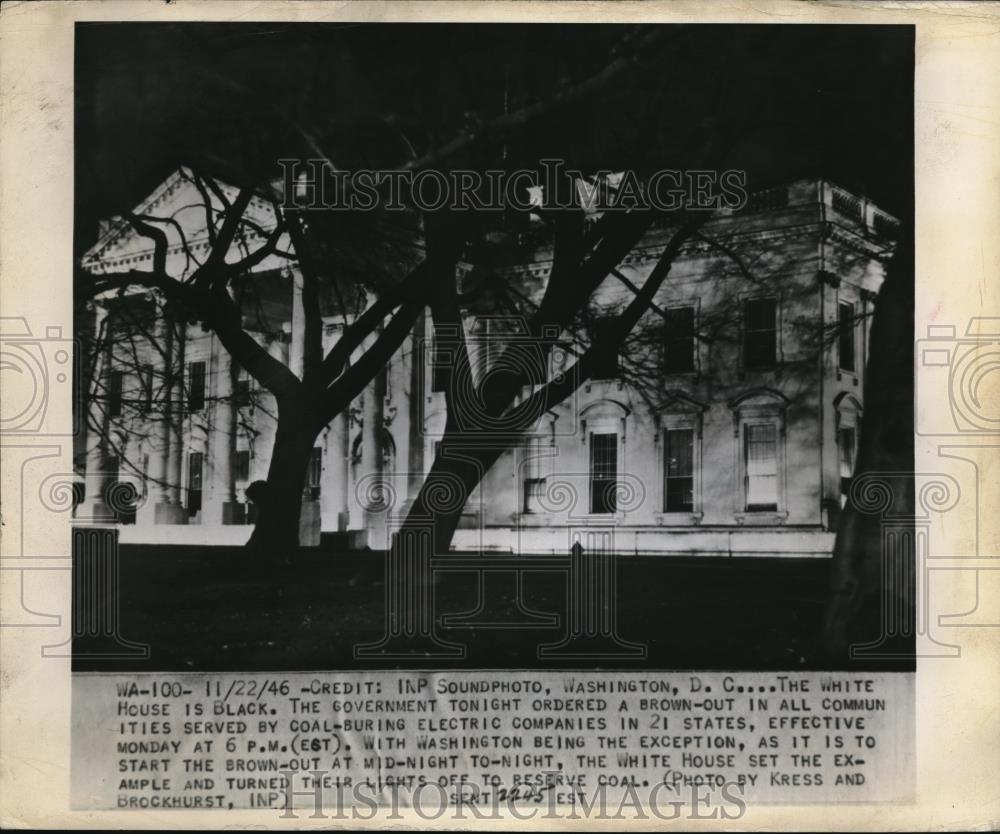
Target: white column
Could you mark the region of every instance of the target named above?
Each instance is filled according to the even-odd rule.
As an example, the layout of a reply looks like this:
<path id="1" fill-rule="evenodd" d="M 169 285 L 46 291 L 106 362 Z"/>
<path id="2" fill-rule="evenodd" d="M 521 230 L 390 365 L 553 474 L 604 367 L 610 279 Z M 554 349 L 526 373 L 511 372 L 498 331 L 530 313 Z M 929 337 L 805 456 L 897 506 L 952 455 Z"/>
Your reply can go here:
<path id="1" fill-rule="evenodd" d="M 419 397 L 419 392 L 411 386 L 413 358 L 412 339 L 407 339 L 391 360 L 389 366 L 392 379 L 390 393 L 391 399 L 390 404 L 393 410 L 392 432 L 396 442 L 395 469 L 392 475 L 394 489 L 396 493 L 396 505 L 390 510 L 397 517 L 407 509 L 404 503 L 408 497 L 410 476 L 410 450 L 412 426 L 410 419 L 410 400 L 415 396 Z"/>
<path id="2" fill-rule="evenodd" d="M 274 395 L 258 384 L 256 388 L 257 406 L 254 410 L 253 419 L 253 428 L 257 432 L 254 442 L 255 456 L 250 481 L 266 479 L 271 461 L 271 453 L 275 444 L 277 407 Z M 266 336 L 266 347 L 269 355 L 283 364 L 288 363 L 288 331 L 283 329 L 279 331 L 273 331 Z"/>
<path id="3" fill-rule="evenodd" d="M 235 368 L 231 357 L 214 337 L 212 343 L 216 369 L 214 421 L 209 439 L 211 465 L 213 475 L 211 513 L 205 516 L 208 523 L 234 524 L 242 522 L 236 500 L 235 485 L 236 408 L 234 402 L 235 380 Z"/>
<path id="4" fill-rule="evenodd" d="M 178 507 L 183 507 L 182 490 L 183 457 L 184 447 L 184 424 L 186 408 L 184 378 L 186 360 L 185 356 L 187 323 L 181 321 L 179 338 L 175 340 L 175 349 L 171 355 L 171 367 L 168 379 L 170 384 L 168 395 L 171 406 L 168 411 L 169 416 L 168 429 L 169 433 L 168 484 L 170 503 Z M 185 522 L 176 521 L 172 523 L 186 523 L 186 514 L 183 515 Z"/>
<path id="5" fill-rule="evenodd" d="M 304 372 L 305 313 L 303 303 L 303 279 L 300 269 L 289 269 L 288 274 L 292 290 L 292 304 L 291 339 L 289 351 L 289 369 L 301 379 Z"/>
<path id="6" fill-rule="evenodd" d="M 425 353 L 427 329 L 425 314 L 421 313 L 418 317 L 410 337 L 410 355 L 408 408 L 410 447 L 408 465 L 407 502 L 413 502 L 424 480 L 425 467 L 424 456 L 426 426 L 424 419 L 425 403 L 429 389 L 425 378 L 426 360 Z"/>
<path id="7" fill-rule="evenodd" d="M 87 428 L 87 442 L 84 504 L 77 510 L 77 516 L 81 521 L 108 522 L 113 520 L 104 499 L 103 492 L 106 480 L 106 434 L 110 428 L 108 414 L 108 394 L 111 354 L 108 335 L 101 331 L 108 314 L 106 307 L 97 303 L 95 312 L 94 331 L 95 347 L 94 376 L 91 382 L 90 412 Z"/>
<path id="8" fill-rule="evenodd" d="M 335 518 L 335 530 L 344 531 L 348 528 L 349 454 L 349 413 L 345 411 L 337 415 L 332 422 L 327 441 L 329 468 L 328 482 L 330 486 L 330 500 L 329 507 Z"/>
<path id="9" fill-rule="evenodd" d="M 377 485 L 382 475 L 382 437 L 384 416 L 383 411 L 385 391 L 385 371 L 383 368 L 375 377 L 366 389 L 364 396 L 362 456 L 359 478 L 358 491 L 360 498 L 369 498 L 378 494 Z M 379 506 L 370 504 L 364 508 L 365 526 L 368 531 L 370 547 L 384 547 L 384 526 L 380 529 L 376 529 L 377 525 L 381 525 L 385 517 Z"/>
<path id="10" fill-rule="evenodd" d="M 155 504 L 168 504 L 171 499 L 167 488 L 170 435 L 169 426 L 169 386 L 165 384 L 161 386 L 154 377 L 153 384 L 154 393 L 157 389 L 163 388 L 162 396 L 166 399 L 158 405 L 161 412 L 157 415 L 155 402 L 150 441 L 150 491 Z M 161 310 L 157 320 L 154 337 L 161 348 L 170 356 L 171 346 L 170 328 L 166 323 Z M 170 372 L 168 364 L 161 361 L 154 366 L 154 374 L 159 375 L 166 381 Z"/>
<path id="11" fill-rule="evenodd" d="M 223 502 L 231 502 L 235 500 L 233 451 L 235 446 L 235 419 L 233 369 L 231 357 L 215 343 L 215 348 L 218 352 L 216 388 L 216 417 L 212 440 L 212 454 L 219 494 Z"/>
<path id="12" fill-rule="evenodd" d="M 94 432 L 88 443 L 86 459 L 85 494 L 85 504 L 78 513 L 78 517 L 82 520 L 93 521 L 109 521 L 113 520 L 104 499 L 103 491 L 106 484 L 106 471 L 105 442 L 100 433 Z"/>
<path id="13" fill-rule="evenodd" d="M 179 500 L 179 464 L 176 473 L 173 464 L 174 455 L 180 460 L 180 434 L 174 430 L 174 422 L 180 418 L 177 414 L 181 385 L 178 376 L 180 372 L 175 361 L 176 349 L 173 324 L 161 309 L 159 313 L 156 337 L 163 348 L 166 358 L 159 363 L 158 371 L 163 377 L 161 415 L 156 422 L 155 435 L 155 446 L 151 455 L 151 472 L 154 479 L 153 490 L 157 499 L 154 509 L 155 524 L 186 524 L 186 514 Z"/>

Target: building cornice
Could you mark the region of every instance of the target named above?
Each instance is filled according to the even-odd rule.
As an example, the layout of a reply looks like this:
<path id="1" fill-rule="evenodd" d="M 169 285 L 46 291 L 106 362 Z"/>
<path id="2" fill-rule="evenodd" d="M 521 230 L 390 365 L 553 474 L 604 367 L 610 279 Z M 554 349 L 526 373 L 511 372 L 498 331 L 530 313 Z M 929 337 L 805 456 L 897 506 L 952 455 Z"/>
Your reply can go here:
<path id="1" fill-rule="evenodd" d="M 139 248 L 132 252 L 115 257 L 107 257 L 108 250 L 130 235 L 139 237 L 125 217 L 114 217 L 111 221 L 108 228 L 81 258 L 82 266 L 93 271 L 102 271 L 93 267 L 98 264 L 108 263 L 135 262 L 151 259 L 154 248 L 152 244 Z M 139 216 L 154 216 L 182 188 L 196 188 L 190 181 L 192 175 L 182 166 L 176 170 L 132 211 Z M 208 250 L 209 246 L 208 229 L 203 229 L 200 233 L 187 237 L 187 247 L 181 242 L 169 247 L 168 254 Z M 272 208 L 262 197 L 256 196 L 249 201 L 248 209 L 267 215 L 273 212 Z M 227 183 L 215 180 L 223 194 L 229 199 L 236 198 L 237 188 Z M 247 230 L 246 237 L 251 240 L 261 238 L 257 232 Z M 270 224 L 258 222 L 264 229 L 273 228 L 273 219 Z M 222 208 L 213 204 L 213 208 Z"/>

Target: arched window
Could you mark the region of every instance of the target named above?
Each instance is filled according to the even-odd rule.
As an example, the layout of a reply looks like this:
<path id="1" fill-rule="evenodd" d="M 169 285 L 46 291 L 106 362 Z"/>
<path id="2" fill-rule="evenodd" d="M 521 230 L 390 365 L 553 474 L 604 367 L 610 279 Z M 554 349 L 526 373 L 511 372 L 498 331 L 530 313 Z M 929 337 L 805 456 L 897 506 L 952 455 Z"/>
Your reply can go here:
<path id="1" fill-rule="evenodd" d="M 520 478 L 522 486 L 521 497 L 521 511 L 526 514 L 535 514 L 543 512 L 541 502 L 545 493 L 547 479 L 551 476 L 553 462 L 557 453 L 555 445 L 555 416 L 549 413 L 540 421 L 535 432 L 525 437 L 522 443 L 520 467 Z"/>
<path id="2" fill-rule="evenodd" d="M 624 453 L 626 437 L 627 419 L 631 410 L 622 403 L 612 400 L 601 400 L 585 407 L 580 414 L 581 436 L 589 449 L 589 513 L 595 515 L 617 514 L 618 510 L 617 502 L 619 474 L 624 468 Z"/>
<path id="3" fill-rule="evenodd" d="M 396 446 L 393 436 L 388 429 L 383 428 L 381 435 L 381 460 L 383 472 L 391 472 L 395 464 Z M 351 447 L 351 463 L 356 466 L 360 464 L 364 455 L 363 432 L 359 431 L 352 442 Z"/>
<path id="4" fill-rule="evenodd" d="M 394 471 L 396 456 L 396 444 L 391 432 L 387 429 L 383 429 L 382 436 L 382 457 L 383 471 L 390 474 Z"/>
<path id="5" fill-rule="evenodd" d="M 706 406 L 678 392 L 669 396 L 659 416 L 656 440 L 660 450 L 659 461 L 661 490 L 660 513 L 656 518 L 660 524 L 693 524 L 700 520 L 702 513 L 701 500 L 702 416 Z"/>
<path id="6" fill-rule="evenodd" d="M 834 401 L 836 417 L 835 425 L 838 454 L 838 472 L 841 508 L 845 505 L 856 466 L 862 411 L 861 403 L 851 394 L 843 392 Z"/>
<path id="7" fill-rule="evenodd" d="M 739 523 L 758 522 L 777 523 L 787 515 L 785 493 L 785 412 L 789 401 L 781 393 L 771 389 L 754 389 L 730 402 L 733 416 L 736 447 L 737 497 L 736 515 Z"/>

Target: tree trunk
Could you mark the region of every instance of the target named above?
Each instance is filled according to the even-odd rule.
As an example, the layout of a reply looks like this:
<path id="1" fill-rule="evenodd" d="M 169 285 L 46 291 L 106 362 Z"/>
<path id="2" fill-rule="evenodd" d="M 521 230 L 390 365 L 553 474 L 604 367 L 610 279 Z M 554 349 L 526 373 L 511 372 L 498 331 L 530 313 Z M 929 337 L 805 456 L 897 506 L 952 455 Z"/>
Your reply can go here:
<path id="1" fill-rule="evenodd" d="M 299 547 L 299 529 L 303 498 L 310 458 L 319 430 L 299 403 L 285 407 L 279 406 L 277 431 L 266 482 L 266 489 L 263 500 L 257 503 L 257 521 L 247 547 L 267 560 L 287 561 Z"/>
<path id="2" fill-rule="evenodd" d="M 877 300 L 871 331 L 870 355 L 866 371 L 859 452 L 853 478 L 854 486 L 839 520 L 833 555 L 831 595 L 826 617 L 824 645 L 830 660 L 846 663 L 854 646 L 855 656 L 876 655 L 902 657 L 912 645 L 914 617 L 914 552 L 899 543 L 911 540 L 914 493 L 913 477 L 914 271 L 912 228 L 907 225 L 902 234 Z M 859 507 L 853 496 L 857 491 L 866 506 Z"/>
<path id="3" fill-rule="evenodd" d="M 433 529 L 433 553 L 446 553 L 449 549 L 469 497 L 503 450 L 486 450 L 473 448 L 456 442 L 447 430 L 439 446 L 440 451 L 420 489 L 400 529 L 403 534 L 409 531 Z M 462 458 L 449 456 L 448 448 L 454 449 L 453 454 Z"/>
<path id="4" fill-rule="evenodd" d="M 385 630 L 381 640 L 356 647 L 357 656 L 390 658 L 419 657 L 425 661 L 429 658 L 458 658 L 464 656 L 464 647 L 450 643 L 438 636 L 433 600 L 433 557 L 449 550 L 465 503 L 499 452 L 484 453 L 465 448 L 447 428 L 438 455 L 401 527 L 393 535 L 386 558 L 386 595 Z M 461 459 L 447 456 L 449 447 L 461 451 L 468 457 Z"/>

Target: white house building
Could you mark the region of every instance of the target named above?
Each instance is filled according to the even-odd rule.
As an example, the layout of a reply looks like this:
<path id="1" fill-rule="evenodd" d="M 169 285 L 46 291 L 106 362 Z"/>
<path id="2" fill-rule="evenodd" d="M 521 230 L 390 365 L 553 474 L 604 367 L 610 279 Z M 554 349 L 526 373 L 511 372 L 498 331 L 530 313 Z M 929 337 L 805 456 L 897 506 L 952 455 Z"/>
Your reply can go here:
<path id="1" fill-rule="evenodd" d="M 535 429 L 501 457 L 465 506 L 454 550 L 565 553 L 567 526 L 595 524 L 613 528 L 616 550 L 645 554 L 829 556 L 834 526 L 856 455 L 871 316 L 897 223 L 889 214 L 827 181 L 808 179 L 754 194 L 747 209 L 712 219 L 687 243 L 622 357 L 604 356 L 597 373 L 565 402 L 540 416 Z M 80 406 L 90 408 L 90 429 L 79 450 L 87 488 L 76 513 L 78 519 L 119 523 L 123 542 L 244 543 L 253 519 L 243 490 L 267 473 L 275 425 L 273 403 L 199 324 L 170 328 L 155 292 L 96 298 L 90 319 L 79 325 L 107 338 L 108 315 L 122 307 L 158 347 L 135 347 L 133 338 L 112 341 Z M 406 342 L 351 407 L 332 421 L 318 439 L 309 473 L 304 515 L 307 541 L 329 533 L 333 546 L 381 547 L 419 488 L 444 429 L 445 411 L 429 316 L 421 316 Z M 301 316 L 295 261 L 273 255 L 252 268 L 254 292 L 241 299 L 245 328 L 293 371 L 301 372 Z M 208 244 L 199 194 L 179 171 L 136 209 L 136 214 L 174 217 L 185 236 L 171 227 L 170 269 L 179 276 Z M 650 271 L 672 230 L 660 226 L 650 231 L 596 294 L 591 327 L 600 327 L 601 311 L 620 307 Z M 531 298 L 543 288 L 553 256 L 547 245 L 524 235 L 502 238 L 493 269 Z M 121 222 L 112 224 L 83 258 L 82 269 L 95 274 L 143 268 L 152 255 L 152 243 Z M 518 339 L 519 321 L 482 302 L 466 310 L 475 372 L 488 374 L 494 345 Z M 545 372 L 558 375 L 572 362 L 575 334 L 565 333 Z M 128 482 L 136 492 L 134 506 L 115 507 L 107 489 Z M 337 340 L 344 318 L 324 314 L 327 345 Z M 274 220 L 265 202 L 251 204 L 263 229 Z M 460 280 L 475 283 L 476 269 L 461 265 Z M 183 375 L 160 374 L 163 367 L 183 368 Z"/>

